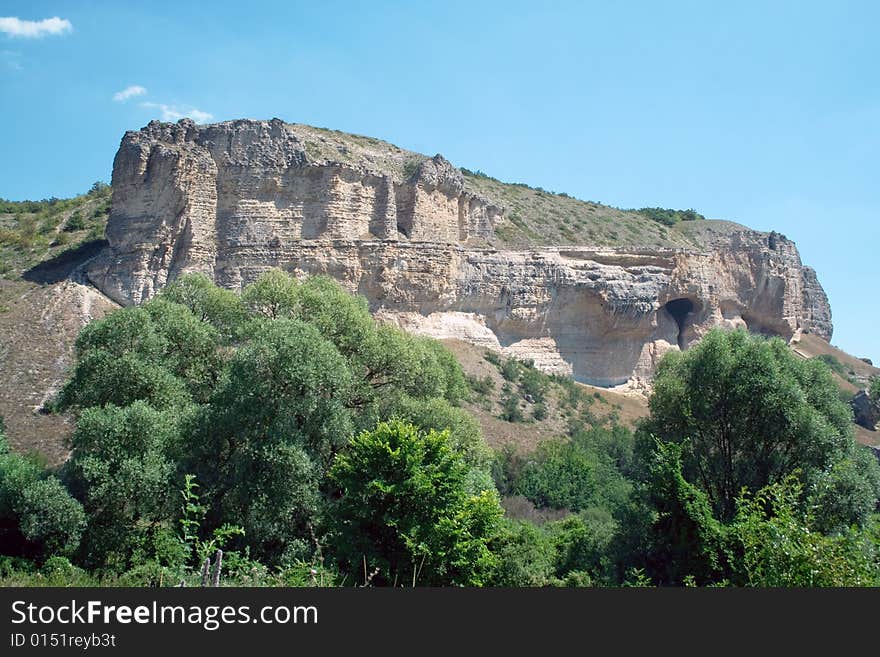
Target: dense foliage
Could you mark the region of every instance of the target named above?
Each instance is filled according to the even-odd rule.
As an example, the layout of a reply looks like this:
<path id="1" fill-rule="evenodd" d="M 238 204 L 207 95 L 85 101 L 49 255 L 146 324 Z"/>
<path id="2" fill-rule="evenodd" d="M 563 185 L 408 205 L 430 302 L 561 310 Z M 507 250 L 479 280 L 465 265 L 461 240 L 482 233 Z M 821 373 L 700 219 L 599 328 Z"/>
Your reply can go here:
<path id="1" fill-rule="evenodd" d="M 576 512 L 594 508 L 601 508 L 611 511 L 621 508 L 625 503 L 631 491 L 631 485 L 621 471 L 622 464 L 613 450 L 627 450 L 627 444 L 631 445 L 631 433 L 622 427 L 616 427 L 612 430 L 597 428 L 575 433 L 571 438 L 543 442 L 528 460 L 519 475 L 514 491 L 523 495 L 537 506 L 571 510 Z"/>
<path id="2" fill-rule="evenodd" d="M 85 517 L 82 506 L 71 496 L 57 478 L 44 472 L 40 463 L 35 459 L 20 456 L 9 451 L 8 445 L 0 421 L 0 544 L 3 548 L 2 554 L 13 556 L 34 556 L 40 560 L 54 554 L 69 555 L 77 549 L 85 523 Z"/>
<path id="3" fill-rule="evenodd" d="M 353 297 L 329 279 L 317 277 L 301 282 L 278 271 L 265 273 L 239 296 L 216 287 L 202 276 L 184 276 L 143 306 L 123 309 L 87 326 L 76 341 L 77 364 L 55 405 L 78 415 L 71 456 L 61 475 L 89 519 L 75 558 L 83 565 L 118 573 L 149 563 L 174 573 L 200 564 L 182 545 L 179 498 L 188 481 L 199 487 L 199 538 L 206 540 L 222 527 L 237 527 L 243 531 L 224 534 L 230 549 L 268 566 L 282 567 L 316 558 L 332 526 L 336 484 L 326 476 L 341 453 L 347 452 L 350 438 L 375 427 L 377 420 L 388 418 L 414 422 L 431 436 L 442 435 L 446 448 L 455 458 L 455 478 L 467 495 L 493 495 L 488 453 L 475 420 L 456 406 L 468 388 L 459 364 L 440 344 L 374 322 L 362 297 Z M 432 583 L 453 583 L 459 580 L 430 559 Z"/>
<path id="4" fill-rule="evenodd" d="M 753 492 L 780 481 L 795 471 L 811 490 L 819 486 L 841 461 L 852 458 L 855 448 L 850 410 L 840 399 L 827 368 L 817 362 L 796 358 L 781 339 L 766 340 L 753 338 L 743 331 L 712 331 L 693 349 L 666 357 L 658 369 L 650 404 L 651 416 L 641 427 L 641 449 L 653 450 L 653 438 L 682 445 L 682 465 L 685 478 L 698 485 L 706 495 L 716 516 L 727 522 L 736 512 L 735 502 L 743 487 Z M 851 520 L 863 520 L 872 508 L 863 506 L 853 510 Z"/>
<path id="5" fill-rule="evenodd" d="M 754 583 L 741 575 L 743 552 L 729 547 L 746 507 L 753 520 L 757 513 L 756 500 L 776 500 L 776 506 L 766 506 L 766 522 L 776 521 L 776 512 L 789 514 L 786 520 L 802 530 L 832 537 L 868 531 L 880 492 L 880 467 L 868 450 L 854 443 L 850 411 L 840 399 L 827 367 L 819 361 L 798 359 L 781 340 L 752 337 L 742 331 L 713 331 L 691 350 L 665 358 L 658 371 L 650 404 L 651 416 L 641 425 L 636 447 L 645 469 L 642 476 L 650 504 L 658 513 L 646 543 L 647 570 L 662 583 L 683 583 L 689 575 L 701 583 L 730 580 L 736 583 Z M 876 560 L 876 544 L 865 538 L 863 544 L 875 546 L 863 554 Z"/>
<path id="6" fill-rule="evenodd" d="M 880 468 L 871 452 L 854 444 L 849 409 L 838 395 L 826 363 L 796 358 L 781 342 L 737 332 L 711 332 L 697 346 L 665 357 L 658 370 L 648 418 L 633 432 L 593 413 L 595 397 L 570 380 L 543 375 L 530 364 L 488 355 L 503 380 L 501 409 L 523 423 L 522 408 L 559 407 L 568 421 L 565 433 L 524 454 L 509 446 L 492 455 L 474 418 L 458 405 L 468 395 L 484 397 L 495 388 L 491 378 L 465 378 L 456 359 L 439 343 L 373 321 L 365 302 L 323 276 L 299 280 L 271 270 L 236 295 L 198 275 L 184 276 L 143 306 L 119 310 L 84 327 L 76 343 L 76 364 L 53 406 L 76 417 L 70 460 L 56 472 L 35 458 L 11 453 L 0 428 L 0 581 L 13 584 L 160 585 L 198 582 L 206 560 L 222 547 L 226 581 L 246 585 L 448 585 L 485 586 L 708 585 L 763 586 L 880 585 L 880 524 L 877 520 Z"/>
<path id="7" fill-rule="evenodd" d="M 450 443 L 448 431 L 421 431 L 416 427 L 398 420 L 379 424 L 375 430 L 361 433 L 335 461 L 329 477 L 341 489 L 332 514 L 335 526 L 333 539 L 335 554 L 345 570 L 354 573 L 363 562 L 367 578 L 374 568 L 373 582 L 379 584 L 405 583 L 435 585 L 443 584 L 480 585 L 487 582 L 495 567 L 496 559 L 486 543 L 496 532 L 496 526 L 503 513 L 494 490 L 487 489 L 474 493 L 469 490 L 467 463 Z"/>
<path id="8" fill-rule="evenodd" d="M 692 221 L 705 219 L 705 217 L 692 209 L 684 210 L 677 210 L 655 207 L 646 207 L 635 211 L 652 220 L 667 226 L 673 226 L 681 221 Z"/>

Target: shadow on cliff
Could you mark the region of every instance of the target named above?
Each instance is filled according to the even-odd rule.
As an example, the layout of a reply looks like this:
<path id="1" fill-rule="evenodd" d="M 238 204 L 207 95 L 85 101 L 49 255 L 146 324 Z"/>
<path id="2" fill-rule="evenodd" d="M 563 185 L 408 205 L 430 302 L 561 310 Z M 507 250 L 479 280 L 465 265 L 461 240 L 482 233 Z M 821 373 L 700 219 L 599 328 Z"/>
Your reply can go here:
<path id="1" fill-rule="evenodd" d="M 44 261 L 25 272 L 21 277 L 27 281 L 46 284 L 52 284 L 60 282 L 68 278 L 75 269 L 97 255 L 109 243 L 104 239 L 85 242 L 76 247 L 67 250 L 48 260 Z"/>

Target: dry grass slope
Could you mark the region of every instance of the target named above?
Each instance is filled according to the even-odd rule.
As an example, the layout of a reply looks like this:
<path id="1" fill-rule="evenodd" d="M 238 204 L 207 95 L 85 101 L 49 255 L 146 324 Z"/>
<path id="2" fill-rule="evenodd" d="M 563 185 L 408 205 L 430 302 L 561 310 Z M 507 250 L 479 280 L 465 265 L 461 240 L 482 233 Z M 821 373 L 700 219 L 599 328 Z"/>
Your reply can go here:
<path id="1" fill-rule="evenodd" d="M 741 230 L 745 227 L 730 222 L 709 220 L 680 222 L 670 227 L 657 222 L 636 211 L 624 210 L 519 183 L 505 183 L 483 173 L 461 169 L 466 190 L 483 197 L 504 208 L 504 219 L 495 226 L 496 236 L 485 243 L 473 245 L 506 248 L 577 245 L 646 248 L 657 247 L 691 249 L 704 247 L 707 239 L 713 239 L 734 229 Z M 316 164 L 341 163 L 392 176 L 400 181 L 408 179 L 428 156 L 401 148 L 379 139 L 300 124 L 291 124 L 287 127 L 303 142 L 309 159 Z M 711 227 L 704 230 L 696 229 L 690 224 L 706 224 Z"/>
<path id="2" fill-rule="evenodd" d="M 487 350 L 459 340 L 449 339 L 442 342 L 455 354 L 467 376 L 482 380 L 488 379 L 492 382 L 490 390 L 484 395 L 474 394 L 464 407 L 478 420 L 488 444 L 495 449 L 511 444 L 522 453 L 530 452 L 543 440 L 567 435 L 569 423 L 577 414 L 567 401 L 569 394 L 567 387 L 557 384 L 550 376 L 542 376 L 547 385 L 545 406 L 547 411 L 546 417 L 540 420 L 533 419 L 536 405 L 521 397 L 517 403 L 524 420 L 513 422 L 503 419 L 502 389 L 506 381 L 498 367 L 487 359 Z M 624 394 L 611 390 L 570 382 L 570 385 L 581 391 L 585 402 L 581 406 L 581 412 L 587 411 L 599 426 L 616 422 L 632 428 L 638 419 L 648 414 L 646 397 L 636 394 Z"/>

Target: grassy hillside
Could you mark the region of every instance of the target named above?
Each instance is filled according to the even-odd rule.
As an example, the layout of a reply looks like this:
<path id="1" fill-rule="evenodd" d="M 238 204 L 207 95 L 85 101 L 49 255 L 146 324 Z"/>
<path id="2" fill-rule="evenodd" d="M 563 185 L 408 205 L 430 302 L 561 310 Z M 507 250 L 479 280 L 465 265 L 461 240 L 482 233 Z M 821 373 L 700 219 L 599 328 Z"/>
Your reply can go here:
<path id="1" fill-rule="evenodd" d="M 39 201 L 9 201 L 0 199 L 0 279 L 14 280 L 39 263 L 48 260 L 89 241 L 102 239 L 109 212 L 111 192 L 110 187 L 103 183 L 95 183 L 89 192 L 67 199 L 50 198 Z"/>
<path id="2" fill-rule="evenodd" d="M 659 208 L 645 208 L 638 210 L 625 210 L 520 183 L 505 183 L 480 171 L 462 170 L 466 190 L 484 197 L 505 209 L 503 220 L 496 225 L 496 236 L 488 241 L 488 245 L 499 248 L 519 248 L 554 245 L 588 245 L 593 246 L 698 248 L 705 245 L 705 234 L 688 226 L 695 223 L 720 224 L 720 231 L 743 227 L 732 223 L 707 220 L 692 210 L 675 210 Z M 403 149 L 378 139 L 299 124 L 288 126 L 303 142 L 307 153 L 314 162 L 341 162 L 390 174 L 402 180 L 409 178 L 428 156 Z"/>
<path id="3" fill-rule="evenodd" d="M 563 377 L 547 375 L 537 370 L 529 363 L 503 357 L 495 353 L 459 340 L 448 339 L 442 342 L 456 357 L 466 374 L 471 394 L 463 405 L 479 422 L 487 443 L 496 450 L 512 447 L 521 453 L 531 452 L 541 441 L 568 435 L 579 429 L 610 426 L 617 424 L 632 428 L 638 419 L 647 415 L 647 401 L 643 396 L 584 385 Z"/>
<path id="4" fill-rule="evenodd" d="M 599 388 L 544 374 L 525 364 L 501 357 L 482 348 L 458 340 L 451 339 L 442 341 L 455 355 L 467 376 L 472 395 L 463 405 L 479 422 L 487 442 L 493 449 L 500 450 L 512 447 L 522 454 L 532 452 L 541 441 L 572 434 L 575 428 L 606 427 L 616 423 L 632 429 L 638 420 L 649 415 L 647 399 L 642 395 Z M 829 366 L 842 398 L 847 402 L 874 377 L 880 377 L 880 370 L 836 348 L 813 335 L 804 335 L 800 342 L 792 343 L 792 351 L 805 358 L 819 358 Z M 880 433 L 853 424 L 858 443 L 872 446 L 880 444 Z M 535 385 L 543 390 L 543 404 L 530 393 Z"/>
<path id="5" fill-rule="evenodd" d="M 110 187 L 97 182 L 89 192 L 67 199 L 15 202 L 0 199 L 0 354 L 0 377 L 4 382 L 0 395 L 0 415 L 5 419 L 11 446 L 19 452 L 37 451 L 53 465 L 67 459 L 65 441 L 73 427 L 67 416 L 39 413 L 42 403 L 60 384 L 72 354 L 73 342 L 83 323 L 108 311 L 113 305 L 88 288 L 64 281 L 74 268 L 96 253 L 101 246 L 110 206 Z"/>
<path id="6" fill-rule="evenodd" d="M 679 228 L 679 222 L 673 219 L 675 211 L 657 213 L 648 209 L 644 211 L 622 210 L 590 201 L 583 201 L 570 196 L 520 184 L 508 184 L 481 173 L 463 170 L 467 188 L 500 204 L 505 208 L 504 220 L 496 226 L 495 246 L 516 248 L 549 245 L 583 245 L 693 248 L 699 244 Z"/>
<path id="7" fill-rule="evenodd" d="M 859 358 L 855 357 L 832 345 L 812 334 L 804 334 L 797 341 L 792 342 L 792 348 L 795 352 L 807 358 L 820 357 L 828 363 L 836 373 L 841 375 L 852 384 L 864 388 L 872 378 L 880 376 L 880 368 L 874 366 Z"/>

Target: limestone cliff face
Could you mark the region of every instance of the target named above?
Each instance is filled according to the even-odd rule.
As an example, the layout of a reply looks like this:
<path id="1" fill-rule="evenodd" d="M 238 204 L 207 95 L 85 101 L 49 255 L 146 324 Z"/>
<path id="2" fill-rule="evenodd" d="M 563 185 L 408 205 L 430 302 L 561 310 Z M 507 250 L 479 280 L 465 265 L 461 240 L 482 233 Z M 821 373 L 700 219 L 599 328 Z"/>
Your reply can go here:
<path id="1" fill-rule="evenodd" d="M 788 338 L 800 330 L 831 338 L 830 306 L 813 270 L 802 266 L 795 244 L 780 235 L 713 223 L 689 248 L 545 247 L 523 250 L 498 249 L 494 226 L 507 219 L 503 204 L 468 190 L 460 171 L 440 156 L 425 158 L 365 137 L 342 145 L 317 129 L 280 122 L 238 121 L 199 127 L 187 119 L 173 125 L 154 122 L 139 132 L 127 132 L 114 162 L 112 210 L 107 230 L 108 250 L 91 264 L 88 276 L 106 295 L 124 304 L 142 303 L 175 277 L 190 270 L 206 273 L 223 286 L 238 290 L 268 268 L 278 267 L 299 275 L 326 273 L 367 298 L 377 316 L 413 331 L 439 337 L 456 337 L 535 361 L 542 369 L 573 374 L 576 379 L 601 386 L 648 380 L 658 359 L 668 350 L 685 348 L 714 326 L 740 327 Z"/>

